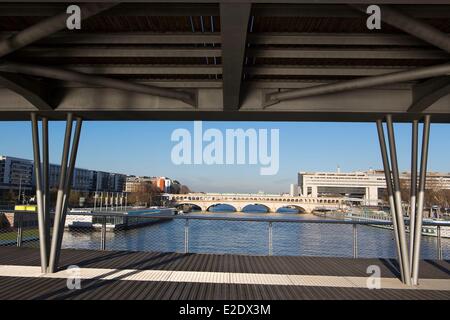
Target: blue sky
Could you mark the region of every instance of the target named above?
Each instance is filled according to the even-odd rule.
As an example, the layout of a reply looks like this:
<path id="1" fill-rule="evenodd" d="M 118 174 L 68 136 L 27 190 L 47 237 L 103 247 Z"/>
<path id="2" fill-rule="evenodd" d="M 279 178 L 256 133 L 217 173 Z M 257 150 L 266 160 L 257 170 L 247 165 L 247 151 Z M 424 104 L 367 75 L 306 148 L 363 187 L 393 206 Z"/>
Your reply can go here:
<path id="1" fill-rule="evenodd" d="M 297 183 L 297 171 L 335 171 L 339 164 L 342 171 L 366 170 L 370 168 L 382 168 L 375 123 L 328 123 L 306 122 L 291 123 L 271 122 L 203 122 L 203 129 L 214 128 L 221 130 L 225 135 L 225 129 L 248 128 L 279 129 L 280 139 L 280 168 L 277 175 L 269 176 L 259 175 L 260 165 L 174 165 L 171 160 L 171 151 L 176 142 L 171 142 L 171 133 L 178 128 L 186 128 L 192 132 L 194 122 L 94 122 L 84 121 L 77 161 L 77 167 L 139 175 L 160 176 L 168 176 L 181 182 L 196 191 L 219 192 L 256 192 L 260 191 L 277 193 L 289 191 L 289 183 Z M 32 159 L 31 126 L 29 122 L 0 122 L 0 154 Z M 432 124 L 429 157 L 429 171 L 450 172 L 450 125 Z M 410 124 L 399 124 L 395 126 L 400 170 L 409 170 L 410 162 Z M 64 122 L 50 122 L 50 161 L 59 164 L 64 132 Z"/>

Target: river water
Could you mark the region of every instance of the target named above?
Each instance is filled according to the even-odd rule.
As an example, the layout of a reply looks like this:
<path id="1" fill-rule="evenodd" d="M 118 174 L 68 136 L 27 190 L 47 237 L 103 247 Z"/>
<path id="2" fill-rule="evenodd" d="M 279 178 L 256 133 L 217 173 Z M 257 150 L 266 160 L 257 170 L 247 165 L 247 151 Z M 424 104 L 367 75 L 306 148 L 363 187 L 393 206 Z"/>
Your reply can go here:
<path id="1" fill-rule="evenodd" d="M 195 253 L 221 253 L 252 255 L 269 255 L 269 223 L 270 219 L 278 218 L 298 220 L 307 219 L 324 219 L 308 214 L 296 214 L 287 210 L 281 213 L 264 213 L 255 209 L 251 212 L 240 213 L 232 212 L 227 212 L 227 208 L 218 208 L 213 212 L 193 212 L 188 215 L 239 217 L 262 217 L 265 222 L 201 220 L 189 220 L 188 231 L 188 251 Z M 353 257 L 353 231 L 351 225 L 272 222 L 272 255 L 288 255 Z M 185 252 L 185 219 L 174 219 L 147 226 L 123 231 L 107 232 L 106 239 L 106 250 L 114 250 L 149 251 L 168 252 Z M 392 258 L 396 257 L 393 231 L 373 226 L 357 226 L 358 240 L 358 257 L 369 257 Z M 63 248 L 100 249 L 100 231 L 79 230 L 65 231 Z M 425 236 L 422 240 L 422 259 L 437 259 L 437 238 Z M 442 239 L 443 253 L 444 259 L 450 259 L 450 239 Z"/>

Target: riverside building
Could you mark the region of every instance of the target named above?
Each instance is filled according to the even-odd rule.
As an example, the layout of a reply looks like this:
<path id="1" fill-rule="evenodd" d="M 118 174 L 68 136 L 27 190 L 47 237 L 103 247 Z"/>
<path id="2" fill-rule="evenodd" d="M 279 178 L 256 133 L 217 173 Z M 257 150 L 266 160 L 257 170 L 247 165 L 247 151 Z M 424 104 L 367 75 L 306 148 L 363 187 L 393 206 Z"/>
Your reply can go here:
<path id="1" fill-rule="evenodd" d="M 341 195 L 351 197 L 364 199 L 364 205 L 378 205 L 379 200 L 386 189 L 386 182 L 383 170 L 374 170 L 350 172 L 341 172 L 338 168 L 337 172 L 298 172 L 298 188 L 301 195 L 315 197 L 335 195 Z M 426 189 L 450 189 L 450 173 L 427 172 Z M 410 172 L 401 172 L 400 177 L 401 183 L 408 188 L 410 184 Z"/>

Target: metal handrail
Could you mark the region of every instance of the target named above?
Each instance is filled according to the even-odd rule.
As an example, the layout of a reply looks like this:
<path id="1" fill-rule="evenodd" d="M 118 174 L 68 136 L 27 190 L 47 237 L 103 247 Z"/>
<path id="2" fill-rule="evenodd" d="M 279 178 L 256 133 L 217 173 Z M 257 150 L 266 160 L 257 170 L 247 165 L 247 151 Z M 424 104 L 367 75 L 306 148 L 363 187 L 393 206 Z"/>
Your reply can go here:
<path id="1" fill-rule="evenodd" d="M 192 214 L 188 215 L 171 215 L 154 213 L 147 215 L 132 215 L 117 211 L 102 212 L 70 212 L 69 210 L 68 215 L 77 216 L 83 216 L 102 217 L 101 222 L 101 239 L 100 250 L 106 250 L 106 231 L 107 225 L 106 221 L 107 217 L 123 217 L 145 219 L 180 219 L 185 221 L 184 228 L 184 249 L 185 253 L 189 253 L 189 220 L 202 220 L 231 221 L 254 222 L 268 223 L 269 227 L 268 240 L 268 254 L 273 255 L 273 246 L 272 244 L 273 239 L 272 223 L 300 223 L 323 224 L 330 224 L 353 225 L 353 258 L 358 258 L 358 236 L 357 225 L 392 226 L 392 221 L 349 220 L 335 219 L 303 219 L 263 217 L 244 217 L 222 216 L 205 216 Z M 424 226 L 437 226 L 437 260 L 443 260 L 443 250 L 441 240 L 441 227 L 446 226 L 450 227 L 450 221 L 423 221 Z M 35 214 L 37 212 L 8 210 L 0 210 L 0 213 L 19 213 L 21 217 L 23 214 Z M 20 222 L 17 237 L 17 246 L 22 246 L 22 228 Z M 22 217 L 18 220 L 22 223 Z M 404 224 L 408 224 L 407 219 Z"/>
<path id="2" fill-rule="evenodd" d="M 219 216 L 182 215 L 165 215 L 156 213 L 149 215 L 143 215 L 135 216 L 111 211 L 113 212 L 96 212 L 92 213 L 86 212 L 79 212 L 67 213 L 70 215 L 102 216 L 125 217 L 147 218 L 152 219 L 159 219 L 163 218 L 178 219 L 205 220 L 239 221 L 259 222 L 296 223 L 314 223 L 337 224 L 342 224 L 373 225 L 392 225 L 391 221 L 346 220 L 332 219 L 298 219 L 263 217 L 241 217 Z M 423 226 L 450 226 L 450 221 L 423 221 Z"/>
<path id="3" fill-rule="evenodd" d="M 332 224 L 381 225 L 392 225 L 392 221 L 379 221 L 357 220 L 322 219 L 296 219 L 264 217 L 241 217 L 219 216 L 212 216 L 190 215 L 170 215 L 154 213 L 147 215 L 129 215 L 119 211 L 91 212 L 72 212 L 68 211 L 68 215 L 92 216 L 131 217 L 149 219 L 159 219 L 163 218 L 172 219 L 210 220 L 235 221 L 263 222 L 292 223 L 319 223 Z M 423 226 L 446 226 L 450 227 L 450 221 L 423 221 Z M 18 213 L 35 214 L 35 212 L 26 211 L 4 210 L 0 210 L 0 213 Z M 408 219 L 405 219 L 405 224 L 408 225 Z"/>

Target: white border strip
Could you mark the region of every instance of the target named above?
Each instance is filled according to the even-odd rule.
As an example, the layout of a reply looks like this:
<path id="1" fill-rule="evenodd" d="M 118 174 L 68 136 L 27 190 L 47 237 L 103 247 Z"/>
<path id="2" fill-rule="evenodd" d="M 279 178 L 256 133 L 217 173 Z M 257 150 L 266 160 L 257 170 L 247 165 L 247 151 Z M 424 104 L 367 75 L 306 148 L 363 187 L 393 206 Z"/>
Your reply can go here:
<path id="1" fill-rule="evenodd" d="M 246 284 L 269 285 L 298 286 L 329 287 L 367 288 L 367 282 L 369 278 L 372 283 L 373 278 L 363 277 L 324 276 L 310 275 L 294 275 L 272 274 L 209 272 L 175 271 L 160 270 L 112 269 L 86 268 L 79 268 L 75 277 L 82 279 L 117 280 L 123 281 L 168 282 L 210 283 L 229 284 Z M 0 277 L 52 278 L 63 279 L 74 278 L 74 272 L 66 270 L 61 271 L 51 274 L 41 274 L 41 267 L 29 266 L 22 266 L 0 265 Z M 398 278 L 380 278 L 380 288 L 385 289 L 409 289 L 450 291 L 450 279 L 421 279 L 419 286 L 406 286 Z"/>

